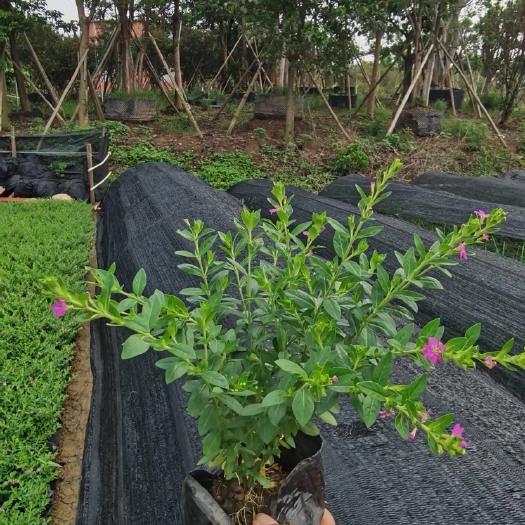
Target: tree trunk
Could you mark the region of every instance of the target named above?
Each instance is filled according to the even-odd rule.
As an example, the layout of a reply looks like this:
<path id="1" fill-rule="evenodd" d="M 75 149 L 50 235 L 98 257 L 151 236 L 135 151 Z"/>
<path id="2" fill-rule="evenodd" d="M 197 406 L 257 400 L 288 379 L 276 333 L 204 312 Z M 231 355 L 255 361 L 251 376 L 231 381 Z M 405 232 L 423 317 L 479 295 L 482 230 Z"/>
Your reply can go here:
<path id="1" fill-rule="evenodd" d="M 22 72 L 23 70 L 20 61 L 16 39 L 15 34 L 11 33 L 9 36 L 10 48 L 12 61 L 19 67 L 14 67 L 14 72 L 22 111 L 30 112 L 31 108 L 29 101 L 27 97 L 27 92 L 25 86 L 25 81 L 24 76 Z"/>
<path id="2" fill-rule="evenodd" d="M 130 20 L 128 16 L 129 4 L 126 0 L 126 2 L 116 3 L 118 14 L 118 22 L 120 29 L 118 75 L 118 79 L 117 83 L 119 88 L 122 92 L 131 92 L 133 88 L 132 75 L 130 60 L 130 26 L 129 28 Z"/>
<path id="3" fill-rule="evenodd" d="M 143 26 L 141 46 L 137 54 L 135 64 L 134 72 L 135 90 L 141 89 L 144 84 L 144 77 L 145 73 L 144 62 L 146 55 L 149 42 L 150 12 L 150 8 L 148 7 L 145 13 L 144 26 Z M 150 77 L 152 75 L 147 75 Z"/>
<path id="4" fill-rule="evenodd" d="M 413 22 L 414 36 L 414 68 L 416 72 L 419 68 L 422 60 L 423 45 L 422 47 L 422 17 L 419 12 L 414 18 Z M 421 82 L 419 78 L 414 86 L 410 100 L 411 104 L 415 104 L 416 100 L 420 93 L 420 88 Z"/>
<path id="5" fill-rule="evenodd" d="M 295 87 L 296 65 L 290 61 L 288 69 L 288 78 L 286 100 L 286 117 L 285 140 L 288 141 L 293 141 L 294 137 L 295 113 L 295 94 L 294 89 Z"/>
<path id="6" fill-rule="evenodd" d="M 380 57 L 381 49 L 381 43 L 383 34 L 383 30 L 377 30 L 375 34 L 374 61 L 370 81 L 370 86 L 375 86 L 377 79 L 379 75 Z M 370 95 L 368 101 L 367 111 L 370 115 L 374 114 L 377 86 L 371 90 Z"/>
<path id="7" fill-rule="evenodd" d="M 87 69 L 84 64 L 80 71 L 79 79 L 80 77 L 78 92 L 78 119 L 80 128 L 87 127 L 89 124 L 88 107 L 88 90 Z M 79 24 L 80 32 L 78 58 L 83 57 L 85 52 L 88 48 L 89 44 L 89 18 L 86 16 L 84 8 L 83 0 L 76 0 L 77 9 L 79 17 Z"/>
<path id="8" fill-rule="evenodd" d="M 7 130 L 9 125 L 8 112 L 7 87 L 6 85 L 5 68 L 5 49 L 6 45 L 5 42 L 0 42 L 0 130 Z"/>
<path id="9" fill-rule="evenodd" d="M 173 46 L 174 60 L 175 80 L 181 93 L 183 89 L 182 80 L 182 75 L 180 57 L 180 41 L 181 37 L 182 21 L 180 7 L 180 0 L 175 0 L 174 4 L 173 25 L 172 27 L 173 31 Z M 183 102 L 180 98 L 177 92 L 175 92 L 175 102 L 177 109 L 183 109 Z"/>

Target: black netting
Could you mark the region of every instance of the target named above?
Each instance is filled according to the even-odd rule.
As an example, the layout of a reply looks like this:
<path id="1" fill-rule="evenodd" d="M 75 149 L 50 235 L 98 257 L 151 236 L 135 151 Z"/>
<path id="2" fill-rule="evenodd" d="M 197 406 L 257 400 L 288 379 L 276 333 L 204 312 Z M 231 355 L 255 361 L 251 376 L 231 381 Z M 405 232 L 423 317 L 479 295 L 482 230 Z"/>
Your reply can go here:
<path id="1" fill-rule="evenodd" d="M 86 156 L 86 144 L 91 144 L 93 148 L 93 166 L 97 165 L 103 161 L 109 151 L 109 135 L 101 130 L 88 130 L 88 131 L 63 134 L 35 135 L 17 135 L 15 141 L 17 154 L 16 158 L 11 157 L 11 136 L 0 137 L 0 185 L 5 188 L 3 195 L 10 195 L 16 197 L 49 197 L 58 193 L 65 193 L 77 199 L 87 200 L 89 191 Z M 94 183 L 96 184 L 104 179 L 108 173 L 108 164 L 106 162 L 94 170 Z M 107 190 L 107 181 L 95 190 L 96 199 L 101 200 Z"/>
<path id="2" fill-rule="evenodd" d="M 411 185 L 401 182 L 392 181 L 389 185 L 391 196 L 376 205 L 375 209 L 380 212 L 389 215 L 421 219 L 437 224 L 451 224 L 460 225 L 466 222 L 471 214 L 476 210 L 483 210 L 487 212 L 500 207 L 507 212 L 507 219 L 499 228 L 499 234 L 506 237 L 525 240 L 525 208 L 503 204 L 488 203 L 481 200 L 463 197 L 444 191 Z M 357 184 L 369 194 L 371 179 L 354 175 L 350 175 L 337 179 L 326 187 L 320 192 L 321 196 L 332 198 L 354 205 L 358 203 L 361 198 L 355 187 Z"/>
<path id="3" fill-rule="evenodd" d="M 495 203 L 521 207 L 525 209 L 525 186 L 516 181 L 492 177 L 473 177 L 457 175 L 441 172 L 426 172 L 412 181 L 412 184 L 431 189 L 444 191 L 465 197 L 491 203 Z"/>
<path id="4" fill-rule="evenodd" d="M 480 371 L 466 372 L 450 364 L 441 367 L 431 376 L 425 400 L 436 416 L 452 409 L 456 414 L 456 421 L 464 425 L 469 452 L 464 458 L 432 457 L 419 435 L 413 443 L 401 442 L 391 421 L 380 421 L 368 430 L 357 419 L 351 407 L 343 404 L 338 427 L 323 426 L 323 459 L 326 471 L 327 503 L 339 525 L 357 523 L 361 525 L 412 523 L 434 525 L 525 524 L 524 442 L 525 410 L 523 403 Z M 184 473 L 193 468 L 200 447 L 194 421 L 185 413 L 185 395 L 178 384 L 164 385 L 163 372 L 152 365 L 158 356 L 149 353 L 128 361 L 120 360 L 121 345 L 127 334 L 99 323 L 92 324 L 93 399 L 86 440 L 78 525 L 180 525 L 179 498 Z M 209 227 L 228 229 L 241 209 L 237 201 L 173 166 L 151 162 L 125 172 L 110 190 L 98 228 L 99 264 L 105 266 L 115 260 L 119 277 L 129 286 L 134 273 L 142 266 L 148 274 L 148 293 L 157 288 L 170 292 L 194 285 L 193 278 L 176 269 L 181 259 L 172 252 L 188 248 L 177 232 L 184 218 L 202 218 Z M 514 303 L 524 298 L 523 274 L 512 264 L 489 254 L 468 262 L 473 271 L 461 277 L 465 264 L 455 270 L 454 286 L 458 293 L 441 304 L 450 313 L 445 321 L 469 308 L 459 298 L 464 292 L 472 302 L 472 294 L 465 282 L 483 280 L 488 294 L 477 310 L 488 309 L 502 326 L 507 317 L 507 332 L 512 334 L 523 311 Z M 294 190 L 298 219 L 315 211 L 327 210 L 330 216 L 343 220 L 355 208 Z M 388 228 L 380 237 L 379 249 L 404 249 L 415 228 L 393 219 L 379 218 Z M 267 211 L 268 182 L 239 184 L 233 192 Z M 398 362 L 393 379 L 407 383 L 419 372 L 411 362 Z"/>
<path id="5" fill-rule="evenodd" d="M 269 94 L 258 94 L 255 98 L 254 115 L 259 118 L 270 117 L 279 117 L 284 118 L 286 115 L 286 97 L 284 96 Z M 303 98 L 296 96 L 295 99 L 295 118 L 302 118 L 303 106 Z"/>
<path id="6" fill-rule="evenodd" d="M 395 127 L 396 130 L 407 128 L 411 129 L 416 136 L 431 136 L 437 134 L 441 129 L 441 112 L 437 111 L 427 111 L 407 110 L 403 110 L 400 115 Z"/>
<path id="7" fill-rule="evenodd" d="M 106 117 L 113 120 L 118 120 L 144 122 L 155 120 L 157 116 L 157 104 L 156 100 L 144 99 L 130 99 L 108 98 L 104 104 L 104 109 Z"/>

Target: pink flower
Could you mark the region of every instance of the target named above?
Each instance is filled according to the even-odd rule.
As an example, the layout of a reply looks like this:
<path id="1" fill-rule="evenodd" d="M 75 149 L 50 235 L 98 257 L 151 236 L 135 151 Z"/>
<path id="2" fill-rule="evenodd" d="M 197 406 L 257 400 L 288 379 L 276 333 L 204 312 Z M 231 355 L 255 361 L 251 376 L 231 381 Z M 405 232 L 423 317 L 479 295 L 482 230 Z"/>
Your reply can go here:
<path id="1" fill-rule="evenodd" d="M 453 428 L 451 434 L 452 436 L 461 437 L 464 431 L 464 429 L 461 425 L 456 423 Z"/>
<path id="2" fill-rule="evenodd" d="M 307 236 L 309 235 L 309 231 L 308 230 L 304 230 L 302 233 L 302 235 Z"/>
<path id="3" fill-rule="evenodd" d="M 444 344 L 440 341 L 434 337 L 430 337 L 427 344 L 422 348 L 423 357 L 430 361 L 434 365 L 438 363 L 443 363 L 442 352 L 447 349 Z"/>
<path id="4" fill-rule="evenodd" d="M 278 206 L 277 207 L 269 209 L 269 213 L 273 215 L 275 213 L 283 209 L 281 208 L 283 207 Z"/>
<path id="5" fill-rule="evenodd" d="M 334 383 L 338 381 L 338 378 L 335 374 L 331 379 L 332 382 Z"/>
<path id="6" fill-rule="evenodd" d="M 465 244 L 461 242 L 458 245 L 460 249 L 459 256 L 460 260 L 467 260 L 468 258 L 468 256 L 465 248 Z"/>
<path id="7" fill-rule="evenodd" d="M 481 238 L 483 239 L 481 240 L 488 241 L 490 237 L 489 236 L 489 235 L 485 233 L 486 234 L 483 234 Z"/>
<path id="8" fill-rule="evenodd" d="M 496 365 L 497 364 L 493 357 L 489 355 L 484 360 L 485 366 L 490 369 L 494 368 Z"/>
<path id="9" fill-rule="evenodd" d="M 418 414 L 419 414 L 421 423 L 425 423 L 428 419 L 433 410 L 429 409 L 425 411 L 419 411 Z"/>
<path id="10" fill-rule="evenodd" d="M 415 428 L 408 434 L 408 441 L 411 442 L 414 440 L 417 431 L 417 427 L 413 427 Z"/>
<path id="11" fill-rule="evenodd" d="M 64 300 L 60 299 L 55 299 L 55 303 L 49 308 L 54 312 L 55 317 L 58 318 L 64 316 L 66 311 L 68 310 L 68 307 Z"/>
<path id="12" fill-rule="evenodd" d="M 485 218 L 489 217 L 489 214 L 484 211 L 480 209 L 481 210 L 476 210 L 475 209 L 474 214 L 481 218 Z"/>
<path id="13" fill-rule="evenodd" d="M 461 448 L 465 448 L 467 447 L 467 443 L 466 440 L 462 439 L 461 444 L 460 442 L 460 446 Z"/>
<path id="14" fill-rule="evenodd" d="M 394 409 L 390 408 L 391 409 L 384 410 L 380 410 L 379 415 L 380 418 L 383 419 L 387 419 L 396 415 Z"/>

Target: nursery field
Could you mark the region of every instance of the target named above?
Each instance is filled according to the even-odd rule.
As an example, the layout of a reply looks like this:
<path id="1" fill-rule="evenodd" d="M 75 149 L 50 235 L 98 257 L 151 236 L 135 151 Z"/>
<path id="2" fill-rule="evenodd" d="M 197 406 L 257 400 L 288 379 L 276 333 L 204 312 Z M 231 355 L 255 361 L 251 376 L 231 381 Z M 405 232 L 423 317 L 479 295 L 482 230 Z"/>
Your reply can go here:
<path id="1" fill-rule="evenodd" d="M 61 426 L 60 418 L 68 384 L 71 379 L 70 365 L 75 348 L 75 339 L 81 326 L 67 315 L 62 319 L 54 319 L 50 301 L 42 295 L 41 279 L 48 275 L 60 276 L 73 287 L 78 287 L 85 274 L 85 267 L 91 259 L 94 231 L 91 206 L 80 202 L 47 201 L 7 202 L 0 204 L 0 315 L 2 321 L 0 332 L 0 525 L 35 525 L 49 522 L 50 492 L 58 475 L 60 465 L 56 464 L 57 432 Z"/>

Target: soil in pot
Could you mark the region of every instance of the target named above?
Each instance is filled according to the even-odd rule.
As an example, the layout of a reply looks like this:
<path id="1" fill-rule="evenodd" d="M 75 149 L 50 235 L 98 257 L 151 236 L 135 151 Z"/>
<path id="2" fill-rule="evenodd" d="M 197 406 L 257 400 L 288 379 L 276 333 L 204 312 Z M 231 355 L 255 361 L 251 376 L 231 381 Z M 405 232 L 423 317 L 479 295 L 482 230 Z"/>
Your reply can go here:
<path id="1" fill-rule="evenodd" d="M 322 439 L 303 436 L 307 439 L 296 440 L 296 448 L 283 450 L 278 464 L 266 468 L 266 477 L 275 483 L 273 488 L 267 490 L 260 487 L 248 490 L 235 480 L 226 481 L 221 477 L 202 470 L 194 471 L 188 475 L 184 483 L 182 495 L 183 525 L 251 525 L 256 514 L 262 512 L 270 515 L 279 523 L 294 525 L 319 525 L 324 511 L 324 477 L 321 453 Z"/>

